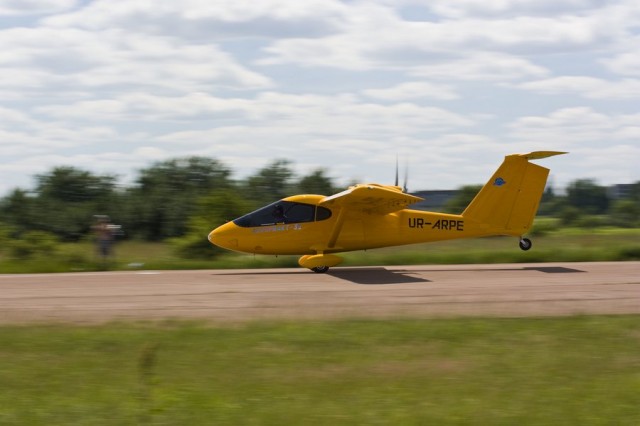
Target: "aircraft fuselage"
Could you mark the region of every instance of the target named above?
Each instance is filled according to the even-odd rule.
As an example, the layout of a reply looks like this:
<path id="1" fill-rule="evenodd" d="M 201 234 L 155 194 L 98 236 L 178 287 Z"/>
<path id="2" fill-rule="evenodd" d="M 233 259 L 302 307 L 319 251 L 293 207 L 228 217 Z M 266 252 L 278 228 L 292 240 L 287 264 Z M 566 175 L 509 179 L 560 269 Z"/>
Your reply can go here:
<path id="1" fill-rule="evenodd" d="M 291 222 L 286 220 L 269 224 L 247 227 L 238 226 L 235 222 L 228 222 L 210 233 L 209 240 L 214 244 L 235 251 L 260 254 L 279 254 L 286 255 L 342 252 L 462 238 L 475 237 L 493 234 L 493 230 L 457 215 L 406 209 L 380 216 L 363 214 L 353 215 L 346 213 L 342 218 L 340 209 L 331 212 L 331 217 L 321 221 Z M 339 227 L 339 235 L 332 241 L 332 231 Z M 284 199 L 290 201 L 298 196 Z"/>

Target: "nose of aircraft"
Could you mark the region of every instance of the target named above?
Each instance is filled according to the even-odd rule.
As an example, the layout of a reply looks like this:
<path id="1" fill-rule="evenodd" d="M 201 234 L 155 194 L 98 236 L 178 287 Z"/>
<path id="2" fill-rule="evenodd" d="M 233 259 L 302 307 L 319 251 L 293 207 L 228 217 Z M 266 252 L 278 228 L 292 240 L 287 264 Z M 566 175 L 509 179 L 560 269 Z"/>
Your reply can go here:
<path id="1" fill-rule="evenodd" d="M 238 227 L 232 222 L 228 222 L 211 231 L 208 236 L 208 240 L 215 245 L 223 248 L 232 250 L 237 249 L 238 245 L 238 241 L 234 231 Z"/>

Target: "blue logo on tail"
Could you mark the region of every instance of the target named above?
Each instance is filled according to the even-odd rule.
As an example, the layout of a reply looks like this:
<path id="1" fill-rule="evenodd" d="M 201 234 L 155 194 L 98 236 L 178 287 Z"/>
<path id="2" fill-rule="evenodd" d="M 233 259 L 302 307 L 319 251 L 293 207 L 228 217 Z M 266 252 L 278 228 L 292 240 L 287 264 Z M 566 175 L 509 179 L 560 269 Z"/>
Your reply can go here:
<path id="1" fill-rule="evenodd" d="M 500 187 L 506 184 L 506 182 L 503 178 L 499 177 L 498 178 L 497 177 L 492 185 Z"/>

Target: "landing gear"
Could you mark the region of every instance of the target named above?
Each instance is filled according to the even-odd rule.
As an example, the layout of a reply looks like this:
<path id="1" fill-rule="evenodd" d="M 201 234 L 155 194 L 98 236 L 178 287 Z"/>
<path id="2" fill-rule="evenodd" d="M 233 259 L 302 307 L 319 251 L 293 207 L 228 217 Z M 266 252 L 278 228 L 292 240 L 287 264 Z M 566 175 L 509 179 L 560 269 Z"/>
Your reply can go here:
<path id="1" fill-rule="evenodd" d="M 521 238 L 519 242 L 519 246 L 521 250 L 526 251 L 532 248 L 532 243 L 530 239 L 526 238 Z"/>
<path id="2" fill-rule="evenodd" d="M 341 258 L 332 254 L 319 253 L 314 255 L 305 255 L 300 258 L 298 262 L 301 267 L 307 268 L 316 273 L 326 273 L 330 267 L 335 266 L 342 262 Z"/>

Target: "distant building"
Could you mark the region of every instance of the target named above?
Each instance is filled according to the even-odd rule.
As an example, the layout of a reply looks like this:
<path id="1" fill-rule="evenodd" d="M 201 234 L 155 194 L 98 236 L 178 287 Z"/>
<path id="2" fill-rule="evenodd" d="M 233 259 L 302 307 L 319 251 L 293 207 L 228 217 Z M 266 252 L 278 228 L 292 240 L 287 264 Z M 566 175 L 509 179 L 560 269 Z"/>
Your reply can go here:
<path id="1" fill-rule="evenodd" d="M 608 197 L 612 200 L 617 200 L 626 198 L 630 198 L 632 193 L 633 189 L 637 184 L 618 184 L 607 187 L 607 193 Z"/>
<path id="2" fill-rule="evenodd" d="M 411 192 L 414 195 L 425 199 L 423 201 L 413 204 L 409 208 L 418 210 L 441 211 L 449 200 L 453 198 L 458 194 L 459 190 L 426 190 L 422 191 Z"/>

